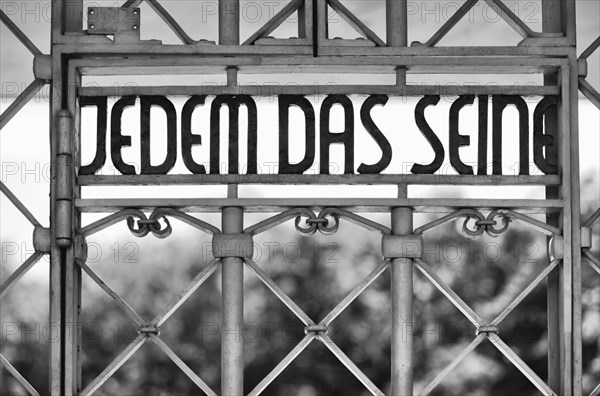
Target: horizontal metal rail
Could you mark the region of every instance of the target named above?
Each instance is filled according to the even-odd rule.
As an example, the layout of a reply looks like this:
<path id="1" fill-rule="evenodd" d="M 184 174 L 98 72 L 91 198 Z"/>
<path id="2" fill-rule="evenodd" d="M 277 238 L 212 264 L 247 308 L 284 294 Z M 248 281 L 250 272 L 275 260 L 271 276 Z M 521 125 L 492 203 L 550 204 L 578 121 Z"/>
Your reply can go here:
<path id="1" fill-rule="evenodd" d="M 512 199 L 448 199 L 426 198 L 356 198 L 352 199 L 344 198 L 283 198 L 279 199 L 259 198 L 190 198 L 172 199 L 150 198 L 128 198 L 118 199 L 100 198 L 75 199 L 75 207 L 84 213 L 102 213 L 113 212 L 127 208 L 139 208 L 143 210 L 152 210 L 158 207 L 170 206 L 184 212 L 205 213 L 217 213 L 224 207 L 243 207 L 248 212 L 264 213 L 277 212 L 290 208 L 301 207 L 316 209 L 326 207 L 337 207 L 345 209 L 352 209 L 357 212 L 388 213 L 392 207 L 413 207 L 416 212 L 429 213 L 450 213 L 462 208 L 470 208 L 489 209 L 502 208 L 518 210 L 522 213 L 535 213 L 539 214 L 559 212 L 563 205 L 562 200 Z"/>
<path id="2" fill-rule="evenodd" d="M 484 175 L 402 174 L 393 174 L 335 175 L 310 174 L 292 175 L 276 174 L 238 175 L 231 174 L 225 175 L 201 174 L 174 174 L 172 175 L 82 175 L 77 177 L 77 181 L 80 186 L 130 186 L 153 185 L 207 185 L 246 184 L 307 185 L 311 184 L 330 185 L 396 185 L 400 184 L 415 185 L 463 185 L 498 186 L 555 186 L 560 185 L 561 179 L 559 175 L 533 175 L 529 176 L 519 175 L 510 176 L 490 175 Z"/>

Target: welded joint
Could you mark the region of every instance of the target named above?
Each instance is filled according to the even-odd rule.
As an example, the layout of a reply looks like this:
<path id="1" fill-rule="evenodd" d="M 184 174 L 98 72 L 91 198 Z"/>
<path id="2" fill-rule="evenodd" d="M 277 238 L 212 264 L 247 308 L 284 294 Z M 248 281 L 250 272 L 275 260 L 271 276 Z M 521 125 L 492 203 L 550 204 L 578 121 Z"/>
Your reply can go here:
<path id="1" fill-rule="evenodd" d="M 497 326 L 485 325 L 483 326 L 479 326 L 476 330 L 475 334 L 478 335 L 483 333 L 487 336 L 489 336 L 489 334 L 498 334 L 499 330 Z"/>
<path id="2" fill-rule="evenodd" d="M 243 233 L 238 233 L 234 234 L 217 234 L 213 235 L 212 244 L 213 256 L 216 258 L 225 258 L 229 257 L 244 258 L 252 258 L 253 254 L 254 244 L 252 235 Z"/>
<path id="3" fill-rule="evenodd" d="M 72 166 L 72 115 L 66 110 L 61 110 L 58 114 L 58 141 L 56 159 L 57 178 L 56 185 L 56 224 L 55 228 L 57 245 L 64 248 L 70 246 L 72 239 L 71 231 L 72 227 L 72 202 L 73 190 L 72 175 L 73 171 Z"/>
<path id="4" fill-rule="evenodd" d="M 154 326 L 142 326 L 138 328 L 138 333 L 140 334 L 144 334 L 148 336 L 151 334 L 158 335 L 156 336 L 160 335 L 160 330 L 158 327 Z"/>
<path id="5" fill-rule="evenodd" d="M 581 247 L 582 249 L 591 248 L 592 246 L 592 231 L 591 227 L 581 227 Z"/>
<path id="6" fill-rule="evenodd" d="M 382 239 L 382 253 L 385 258 L 422 258 L 423 254 L 423 239 L 421 234 L 410 234 L 408 235 L 384 235 Z"/>
<path id="7" fill-rule="evenodd" d="M 47 81 L 52 80 L 52 75 L 53 67 L 52 56 L 43 54 L 39 54 L 34 56 L 33 65 L 33 72 L 35 78 Z"/>
<path id="8" fill-rule="evenodd" d="M 577 60 L 578 72 L 578 76 L 583 78 L 587 77 L 588 73 L 588 66 L 587 59 L 583 58 L 581 58 Z"/>
<path id="9" fill-rule="evenodd" d="M 564 258 L 564 237 L 561 235 L 553 235 L 549 243 L 549 255 L 551 260 L 562 259 Z"/>
<path id="10" fill-rule="evenodd" d="M 88 247 L 87 242 L 84 236 L 76 234 L 73 241 L 74 255 L 76 259 L 86 262 L 88 257 Z"/>
<path id="11" fill-rule="evenodd" d="M 226 69 L 227 86 L 232 87 L 234 87 L 238 85 L 238 68 L 234 66 L 228 66 Z"/>
<path id="12" fill-rule="evenodd" d="M 36 252 L 49 253 L 51 250 L 52 241 L 51 236 L 51 232 L 50 228 L 47 228 L 39 226 L 34 228 L 33 233 L 33 245 Z"/>
<path id="13" fill-rule="evenodd" d="M 313 334 L 317 335 L 323 333 L 327 333 L 328 329 L 328 326 L 324 325 L 310 325 L 305 327 L 305 334 Z"/>

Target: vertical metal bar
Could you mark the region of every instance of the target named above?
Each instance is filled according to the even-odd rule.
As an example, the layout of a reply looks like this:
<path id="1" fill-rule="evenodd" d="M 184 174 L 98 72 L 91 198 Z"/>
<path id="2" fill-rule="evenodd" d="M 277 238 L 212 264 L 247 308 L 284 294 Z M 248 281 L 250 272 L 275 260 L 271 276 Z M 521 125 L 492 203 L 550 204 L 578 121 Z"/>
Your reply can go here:
<path id="1" fill-rule="evenodd" d="M 392 372 L 391 371 L 392 380 L 391 395 L 396 396 L 405 396 L 412 395 L 413 387 L 413 259 L 397 258 L 392 260 L 391 265 L 392 322 L 391 360 Z M 393 235 L 407 235 L 413 233 L 413 212 L 412 208 L 397 207 L 392 209 L 391 218 L 391 227 Z M 399 185 L 398 198 L 407 198 L 407 185 Z"/>
<path id="2" fill-rule="evenodd" d="M 298 38 L 306 38 L 306 5 L 307 1 L 313 2 L 311 1 L 313 0 L 304 0 L 300 6 L 299 7 L 297 12 L 298 28 L 297 27 Z"/>
<path id="3" fill-rule="evenodd" d="M 64 33 L 82 33 L 83 27 L 83 0 L 63 0 L 63 27 Z"/>
<path id="4" fill-rule="evenodd" d="M 244 367 L 243 360 L 243 261 L 239 258 L 230 257 L 222 259 L 222 361 L 221 396 L 243 396 L 243 371 Z M 222 209 L 222 233 L 241 233 L 243 229 L 243 209 L 239 207 L 227 207 Z M 228 198 L 237 198 L 237 185 L 228 185 Z"/>
<path id="5" fill-rule="evenodd" d="M 406 47 L 408 43 L 407 14 L 407 0 L 386 0 L 386 42 L 388 47 Z M 396 85 L 406 85 L 406 67 L 400 67 L 396 69 Z"/>
<path id="6" fill-rule="evenodd" d="M 563 87 L 562 95 L 568 96 L 568 101 L 563 99 L 563 104 L 568 103 L 569 108 L 561 113 L 569 116 L 563 125 L 568 123 L 570 140 L 567 148 L 570 152 L 569 170 L 570 180 L 570 187 L 571 231 L 570 246 L 565 246 L 565 253 L 567 248 L 571 248 L 571 268 L 563 280 L 565 292 L 569 294 L 565 303 L 569 304 L 564 320 L 568 322 L 565 330 L 571 333 L 567 335 L 568 347 L 565 351 L 566 358 L 569 359 L 570 364 L 563 373 L 568 390 L 564 393 L 582 396 L 582 341 L 581 326 L 582 322 L 581 303 L 581 259 L 580 188 L 578 112 L 579 97 L 578 86 L 578 66 L 576 46 L 576 6 L 574 1 L 562 0 L 563 10 L 563 27 L 569 43 L 572 47 L 569 52 L 568 76 L 563 76 L 561 83 Z M 568 91 L 564 90 L 566 84 Z"/>
<path id="7" fill-rule="evenodd" d="M 317 4 L 313 3 L 313 12 L 315 12 L 317 17 L 317 42 L 321 40 L 328 39 L 328 6 L 326 0 L 315 0 Z"/>
<path id="8" fill-rule="evenodd" d="M 239 45 L 240 39 L 239 33 L 240 23 L 240 0 L 219 0 L 219 44 L 224 45 Z"/>
<path id="9" fill-rule="evenodd" d="M 78 245 L 80 241 L 75 236 L 72 243 L 66 251 L 65 262 L 65 306 L 64 310 L 68 333 L 65 343 L 65 394 L 79 394 L 81 387 L 81 367 L 80 363 L 81 343 L 81 327 L 80 322 L 81 300 L 81 269 L 75 262 L 79 249 Z M 77 185 L 75 170 L 80 165 L 80 110 L 77 105 L 76 90 L 81 84 L 81 77 L 74 67 L 69 67 L 66 86 L 63 90 L 63 95 L 66 99 L 66 107 L 72 117 L 70 135 L 71 154 L 70 179 L 72 183 L 70 187 L 72 200 L 80 198 L 80 189 Z M 75 235 L 75 230 L 80 228 L 80 214 L 71 203 L 71 235 Z"/>
<path id="10" fill-rule="evenodd" d="M 408 39 L 407 36 L 407 0 L 386 0 L 386 26 L 387 46 L 394 47 L 406 47 Z"/>
<path id="11" fill-rule="evenodd" d="M 573 229 L 574 217 L 579 217 L 573 213 L 573 193 L 571 187 L 573 177 L 571 170 L 573 161 L 578 161 L 577 156 L 572 159 L 571 123 L 570 68 L 567 61 L 561 68 L 561 98 L 560 109 L 561 159 L 560 163 L 563 169 L 563 177 L 562 184 L 563 212 L 564 258 L 559 268 L 559 296 L 560 300 L 559 307 L 561 362 L 561 370 L 559 394 L 566 396 L 572 395 L 572 348 L 573 344 L 572 335 L 572 276 L 574 236 L 575 230 Z"/>
<path id="12" fill-rule="evenodd" d="M 559 326 L 559 276 L 558 271 L 553 271 L 547 277 L 547 320 L 548 342 L 548 386 L 557 393 L 560 388 L 560 353 Z M 549 33 L 562 32 L 561 13 L 561 3 L 554 0 L 542 0 L 542 30 Z M 560 137 L 558 132 L 559 126 L 558 108 L 552 111 L 548 111 L 544 121 L 545 133 L 554 137 L 554 141 L 558 143 Z M 544 84 L 554 86 L 559 85 L 558 72 L 554 71 L 544 72 Z M 546 190 L 546 199 L 558 199 L 560 195 L 560 186 L 548 186 Z M 546 218 L 547 223 L 553 226 L 560 227 L 560 214 L 548 214 Z M 558 149 L 555 156 L 549 151 L 548 160 L 560 165 L 558 161 Z M 549 243 L 550 236 L 547 240 Z"/>
<path id="13" fill-rule="evenodd" d="M 56 220 L 57 216 L 56 209 L 57 171 L 56 160 L 58 149 L 58 115 L 62 107 L 62 97 L 61 93 L 62 77 L 61 57 L 54 50 L 54 44 L 59 41 L 62 33 L 63 7 L 63 0 L 52 0 L 52 20 L 51 25 L 52 39 L 53 81 L 50 85 L 50 129 L 49 133 L 51 166 L 50 189 L 50 225 L 52 240 L 50 256 L 50 277 L 49 281 L 50 325 L 52 332 L 51 339 L 57 342 L 50 342 L 50 381 L 49 386 L 51 396 L 57 396 L 62 395 L 64 378 L 63 359 L 64 322 L 62 308 L 62 258 L 61 249 L 56 242 L 57 233 Z"/>
<path id="14" fill-rule="evenodd" d="M 570 372 L 572 394 L 578 396 L 582 395 L 582 315 L 581 308 L 582 304 L 581 295 L 581 214 L 580 201 L 579 134 L 578 127 L 579 123 L 578 112 L 579 97 L 578 86 L 578 69 L 576 49 L 575 47 L 570 50 L 569 63 L 570 72 L 569 77 L 570 113 L 569 119 L 571 140 L 570 144 L 571 156 L 571 188 L 572 228 L 572 265 L 571 280 L 567 280 L 572 287 L 571 302 L 572 333 L 571 342 L 572 353 L 570 357 L 572 361 L 572 372 Z M 569 17 L 568 24 L 575 24 L 575 18 L 574 14 Z"/>

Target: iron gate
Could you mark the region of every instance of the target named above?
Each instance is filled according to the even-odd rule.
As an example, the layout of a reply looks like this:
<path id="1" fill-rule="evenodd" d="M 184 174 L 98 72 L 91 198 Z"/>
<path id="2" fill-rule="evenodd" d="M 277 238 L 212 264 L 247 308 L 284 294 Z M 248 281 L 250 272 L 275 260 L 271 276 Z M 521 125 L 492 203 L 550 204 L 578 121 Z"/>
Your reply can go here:
<path id="1" fill-rule="evenodd" d="M 84 6 L 83 0 L 53 0 L 51 54 L 43 54 L 2 10 L 1 21 L 33 55 L 35 79 L 1 115 L 1 128 L 46 84 L 51 86 L 50 121 L 51 160 L 50 223 L 39 222 L 3 182 L 1 191 L 32 224 L 35 252 L 1 284 L 1 298 L 45 255 L 50 256 L 50 321 L 60 332 L 60 342 L 51 343 L 49 389 L 36 389 L 0 354 L 0 362 L 30 394 L 92 394 L 147 341 L 155 343 L 206 395 L 217 394 L 159 337 L 160 326 L 216 271 L 222 271 L 223 328 L 238 329 L 243 320 L 243 269 L 245 265 L 304 323 L 306 335 L 249 394 L 258 396 L 309 344 L 319 340 L 375 395 L 384 394 L 327 335 L 328 327 L 352 301 L 385 271 L 390 271 L 392 308 L 391 395 L 413 394 L 413 339 L 402 332 L 402 320 L 413 316 L 413 271 L 420 271 L 472 324 L 477 337 L 421 392 L 428 395 L 479 344 L 489 341 L 545 395 L 582 395 L 581 302 L 581 267 L 588 264 L 600 274 L 600 262 L 591 252 L 592 226 L 600 216 L 600 208 L 591 218 L 580 221 L 578 90 L 600 108 L 600 94 L 586 81 L 587 58 L 600 47 L 600 37 L 577 58 L 575 31 L 575 0 L 543 0 L 543 32 L 534 31 L 500 0 L 484 0 L 524 39 L 515 47 L 442 47 L 436 45 L 479 1 L 467 0 L 425 43 L 407 43 L 407 0 L 386 0 L 386 41 L 382 40 L 339 0 L 292 0 L 240 45 L 240 0 L 219 0 L 219 44 L 191 38 L 158 0 L 127 0 L 118 8 Z M 454 176 L 451 182 L 436 175 L 378 175 L 365 177 L 354 175 L 298 175 L 293 184 L 381 184 L 398 186 L 398 198 L 288 199 L 238 197 L 238 184 L 285 184 L 290 180 L 280 175 L 256 175 L 251 180 L 238 175 L 114 176 L 76 173 L 81 166 L 81 107 L 93 103 L 96 98 L 129 95 L 237 95 L 268 96 L 289 94 L 282 85 L 238 85 L 238 74 L 276 71 L 311 72 L 349 71 L 366 74 L 378 70 L 396 77 L 395 85 L 338 85 L 334 94 L 375 94 L 416 97 L 448 94 L 447 85 L 407 85 L 407 73 L 443 73 L 456 68 L 471 73 L 544 73 L 543 86 L 452 86 L 452 95 L 558 95 L 558 110 L 545 118 L 545 132 L 560 141 L 556 174 L 507 176 L 495 175 Z M 310 318 L 252 258 L 253 237 L 290 220 L 304 234 L 336 232 L 340 221 L 349 221 L 382 236 L 381 263 L 323 318 Z M 464 302 L 422 257 L 423 233 L 454 219 L 464 219 L 464 232 L 472 236 L 501 233 L 517 221 L 549 237 L 548 264 L 492 322 L 486 322 Z M 134 235 L 167 237 L 172 230 L 168 218 L 177 219 L 212 236 L 214 257 L 150 322 L 141 316 L 86 263 L 86 237 L 124 220 Z M 81 383 L 80 344 L 79 324 L 82 273 L 99 285 L 139 327 L 139 335 L 90 383 Z M 502 321 L 538 284 L 548 281 L 549 380 L 543 380 L 497 334 Z M 127 186 L 149 184 L 227 184 L 227 198 L 154 199 L 82 198 L 82 187 L 97 185 Z M 519 185 L 547 186 L 546 199 L 461 199 L 409 197 L 408 186 L 440 184 L 496 186 Z M 88 75 L 169 74 L 175 68 L 225 74 L 228 82 L 221 87 L 193 86 L 85 86 L 81 80 Z M 222 395 L 243 395 L 244 364 L 241 337 L 222 337 Z M 182 42 L 177 46 L 140 38 L 141 17 L 138 6 L 147 2 Z M 364 38 L 359 41 L 328 37 L 327 17 L 329 7 L 344 19 Z M 293 39 L 274 38 L 269 35 L 294 12 L 298 13 L 298 35 Z M 331 95 L 328 86 L 296 85 L 295 95 Z M 414 229 L 413 213 L 438 212 L 440 218 Z M 189 213 L 221 213 L 222 225 L 220 229 Z M 391 216 L 391 228 L 357 213 L 384 212 Z M 258 224 L 244 225 L 244 213 L 276 213 Z M 81 212 L 107 213 L 106 217 L 89 224 L 81 223 Z M 532 214 L 546 214 L 546 222 L 535 219 Z M 85 13 L 88 29 L 83 29 Z"/>

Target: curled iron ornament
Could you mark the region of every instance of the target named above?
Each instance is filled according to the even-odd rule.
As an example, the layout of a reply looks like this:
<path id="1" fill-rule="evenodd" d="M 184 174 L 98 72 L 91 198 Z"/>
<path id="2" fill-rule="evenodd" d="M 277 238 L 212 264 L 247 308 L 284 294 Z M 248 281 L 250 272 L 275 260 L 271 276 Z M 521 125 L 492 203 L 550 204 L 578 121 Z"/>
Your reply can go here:
<path id="1" fill-rule="evenodd" d="M 307 236 L 315 234 L 317 230 L 324 235 L 330 235 L 336 232 L 339 227 L 339 215 L 326 209 L 321 211 L 318 216 L 297 216 L 295 220 L 295 226 L 299 233 Z M 307 227 L 301 226 L 302 217 L 306 217 L 305 223 Z"/>
<path id="2" fill-rule="evenodd" d="M 136 226 L 136 219 L 132 216 L 127 217 L 127 225 L 132 234 L 137 237 L 144 237 L 151 232 L 156 238 L 163 239 L 171 235 L 172 231 L 171 225 L 166 216 L 162 215 L 159 210 L 155 210 L 148 219 L 142 212 L 136 216 L 140 217 L 137 221 L 137 229 Z M 161 217 L 165 224 L 164 228 L 159 220 Z"/>
<path id="3" fill-rule="evenodd" d="M 336 232 L 339 227 L 339 215 L 330 212 L 326 210 L 323 210 L 316 216 L 307 217 L 305 221 L 306 227 L 301 226 L 302 216 L 295 217 L 295 228 L 302 234 L 307 236 L 315 234 L 317 230 L 324 235 L 330 235 Z"/>
<path id="4" fill-rule="evenodd" d="M 511 219 L 499 210 L 494 210 L 489 213 L 487 217 L 475 210 L 471 210 L 466 213 L 466 217 L 462 227 L 465 233 L 470 236 L 481 236 L 484 232 L 490 236 L 495 237 L 501 234 L 507 230 L 511 221 Z M 499 218 L 502 222 L 502 227 L 496 228 L 498 221 L 494 218 Z M 475 221 L 471 230 L 469 227 L 469 222 L 474 219 Z"/>

